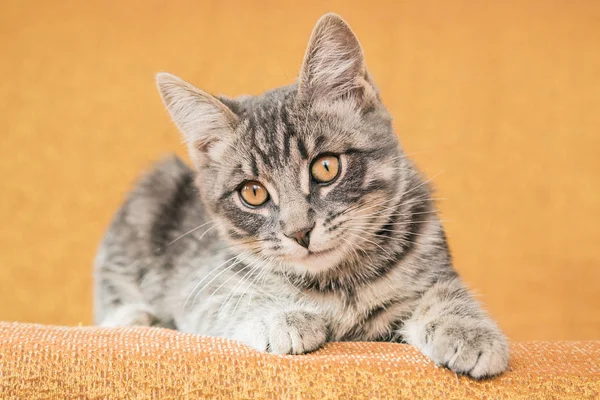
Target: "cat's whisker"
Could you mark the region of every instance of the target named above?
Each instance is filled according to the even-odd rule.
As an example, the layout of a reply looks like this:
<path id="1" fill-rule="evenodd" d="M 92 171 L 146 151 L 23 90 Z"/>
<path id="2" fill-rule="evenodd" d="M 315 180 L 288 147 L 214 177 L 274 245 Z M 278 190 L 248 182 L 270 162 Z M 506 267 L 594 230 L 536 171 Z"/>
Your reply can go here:
<path id="1" fill-rule="evenodd" d="M 369 223 L 382 226 L 387 224 L 388 222 L 385 220 L 380 223 L 374 222 L 368 222 L 376 219 L 373 217 L 378 217 L 378 215 L 373 215 L 375 216 L 349 218 L 343 222 L 351 221 L 355 221 L 360 222 L 364 224 L 369 224 Z M 392 222 L 392 224 L 398 224 L 416 222 L 424 222 L 429 220 L 415 220 L 408 218 L 404 220 L 400 220 Z M 399 213 L 401 214 L 388 214 L 384 217 L 396 217 L 394 216 L 403 217 L 410 217 L 413 215 L 409 214 Z M 437 212 L 434 211 L 430 212 L 425 212 L 420 215 L 437 215 Z"/>
<path id="2" fill-rule="evenodd" d="M 390 199 L 383 201 L 373 205 L 369 203 L 368 207 L 360 208 L 361 212 L 380 206 L 393 201 L 399 200 L 403 197 L 419 188 L 428 183 L 444 172 L 444 170 L 440 170 L 440 171 L 428 179 L 424 181 L 418 185 L 403 193 L 399 196 L 397 196 L 401 198 L 394 197 Z M 411 198 L 406 202 L 400 203 L 395 207 L 398 208 L 405 206 L 413 202 L 419 198 Z M 341 215 L 346 214 L 351 210 L 355 210 L 350 206 L 348 209 L 341 213 Z M 436 200 L 435 198 L 431 198 L 427 195 L 421 196 L 429 200 Z"/>
<path id="3" fill-rule="evenodd" d="M 219 310 L 218 318 L 220 318 L 221 311 L 226 309 L 228 304 L 230 303 L 237 288 L 241 286 L 248 276 L 253 273 L 255 269 L 254 267 L 263 262 L 263 258 L 257 258 L 241 270 L 249 269 L 244 275 L 233 287 L 229 292 L 225 298 L 222 305 Z"/>
<path id="4" fill-rule="evenodd" d="M 418 185 L 403 193 L 403 197 L 413 192 L 423 186 L 426 185 L 444 172 L 444 169 L 441 170 L 429 178 L 422 182 Z"/>
<path id="5" fill-rule="evenodd" d="M 269 264 L 266 268 L 262 268 L 262 271 L 260 271 L 256 279 L 259 281 L 255 282 L 259 284 L 259 289 L 261 285 L 263 287 L 268 276 L 268 272 L 272 265 L 270 262 Z M 251 294 L 247 303 L 246 310 L 244 314 L 244 319 L 248 318 L 248 313 L 250 308 L 251 302 L 255 293 L 255 291 L 254 290 Z M 261 294 L 271 297 L 268 293 L 264 293 L 262 290 Z M 254 280 L 251 285 L 255 285 L 255 284 Z M 262 283 L 259 283 L 260 281 L 262 278 Z"/>
<path id="6" fill-rule="evenodd" d="M 288 276 L 286 272 L 285 272 L 280 275 L 286 280 L 286 281 L 289 285 L 289 286 L 294 288 L 300 295 L 304 295 L 291 281 Z M 279 266 L 281 266 L 281 264 L 283 263 L 279 262 Z"/>
<path id="7" fill-rule="evenodd" d="M 267 267 L 269 264 L 269 260 L 265 259 L 263 262 L 252 269 L 254 273 L 254 271 L 259 271 L 257 275 L 255 277 L 246 287 L 241 295 L 239 296 L 237 301 L 234 307 L 232 314 L 234 314 L 238 307 L 240 302 L 250 287 L 252 287 L 257 280 L 260 275 L 266 271 L 268 271 L 268 267 L 263 269 L 266 263 Z"/>
<path id="8" fill-rule="evenodd" d="M 207 299 L 206 302 L 210 302 L 209 301 L 215 293 L 217 293 L 225 284 L 238 275 L 252 264 L 248 264 L 250 265 L 247 265 L 242 268 L 234 273 L 228 278 L 223 282 L 219 286 L 217 289 L 215 289 Z"/>
<path id="9" fill-rule="evenodd" d="M 389 203 L 390 202 L 400 200 L 401 197 L 402 196 L 398 195 L 393 197 L 379 202 L 374 204 L 370 203 L 364 204 L 359 204 L 349 207 L 345 210 L 341 213 L 343 214 L 347 214 L 349 212 L 360 209 L 361 210 L 366 210 Z"/>
<path id="10" fill-rule="evenodd" d="M 379 237 L 383 239 L 390 240 L 402 243 L 404 244 L 409 243 L 417 245 L 420 245 L 420 243 L 404 238 L 392 237 L 378 234 L 374 233 L 370 233 L 370 236 L 375 237 Z M 416 235 L 428 238 L 433 238 L 437 237 L 434 235 L 430 235 L 413 233 L 411 234 L 416 234 Z M 358 229 L 350 228 L 348 229 L 360 232 L 365 233 L 365 232 L 366 231 Z M 428 243 L 428 246 L 442 247 L 432 243 Z"/>
<path id="11" fill-rule="evenodd" d="M 360 213 L 373 208 L 382 206 L 388 203 L 395 201 L 400 201 L 402 196 L 398 195 L 399 196 L 392 197 L 391 199 L 385 200 L 375 204 L 367 204 L 363 205 L 369 207 L 364 207 L 356 208 L 352 211 L 356 210 L 360 210 Z M 423 199 L 429 199 L 429 196 L 417 196 L 419 197 L 414 197 L 410 199 L 410 203 L 408 201 L 399 203 L 396 205 L 388 208 L 399 208 L 407 204 L 411 204 L 414 200 L 415 201 Z"/>
<path id="12" fill-rule="evenodd" d="M 272 240 L 266 239 L 255 239 L 251 240 L 245 241 L 241 243 L 234 243 L 224 247 L 220 247 L 220 250 L 225 251 L 223 250 L 228 250 L 234 248 L 240 248 L 243 250 L 247 250 L 243 247 L 246 246 L 251 246 L 260 243 L 269 242 Z M 256 251 L 260 250 L 260 246 L 255 248 L 250 249 Z"/>
<path id="13" fill-rule="evenodd" d="M 437 151 L 436 149 L 430 149 L 428 150 L 424 150 L 407 153 L 396 156 L 390 159 L 390 161 L 407 158 L 414 155 L 429 153 Z"/>
<path id="14" fill-rule="evenodd" d="M 190 234 L 207 225 L 207 224 L 214 223 L 214 221 L 210 220 L 212 221 L 208 221 L 192 229 L 177 237 L 173 240 L 166 244 L 168 245 L 165 246 L 168 246 L 178 241 L 184 237 Z"/>
<path id="15" fill-rule="evenodd" d="M 201 279 L 194 287 L 190 292 L 186 299 L 183 306 L 184 311 L 190 298 L 201 284 L 214 272 L 218 271 L 218 269 L 222 267 L 232 260 L 236 259 L 242 255 L 242 253 L 237 255 L 236 255 L 228 259 L 216 267 L 214 268 Z"/>
<path id="16" fill-rule="evenodd" d="M 433 237 L 433 236 L 429 234 L 425 234 L 414 232 L 403 231 L 386 229 L 377 229 L 377 231 L 372 233 L 370 233 L 374 236 L 380 236 L 380 237 L 394 240 L 395 239 L 402 239 L 404 238 L 399 238 L 383 235 L 379 235 L 375 232 L 385 232 L 396 233 L 400 233 L 419 236 L 424 237 Z M 348 228 L 348 229 L 352 230 L 363 231 L 364 233 L 364 229 L 354 228 Z"/>
<path id="17" fill-rule="evenodd" d="M 197 298 L 201 292 L 205 289 L 220 276 L 224 273 L 231 270 L 232 269 L 238 264 L 242 262 L 251 257 L 249 254 L 248 256 L 243 259 L 236 258 L 235 262 L 231 265 L 226 268 L 225 268 L 216 275 L 209 281 L 199 290 L 195 293 L 192 303 L 192 307 L 193 307 Z M 207 275 L 208 276 L 211 274 Z"/>
<path id="18" fill-rule="evenodd" d="M 372 217 L 361 217 L 349 218 L 340 223 L 342 224 L 349 223 L 361 224 L 359 226 L 378 226 L 383 227 L 388 224 L 395 225 L 409 224 L 415 222 L 427 222 L 433 220 L 427 217 L 429 215 L 437 215 L 434 213 L 426 213 L 422 214 L 425 217 L 418 217 L 421 218 L 426 218 L 424 219 L 416 219 L 408 218 L 401 220 L 392 221 L 391 224 L 387 219 L 376 223 L 376 219 Z M 411 215 L 401 214 L 393 214 L 385 216 L 387 217 L 400 216 L 411 217 Z"/>
<path id="19" fill-rule="evenodd" d="M 255 278 L 252 281 L 246 288 L 238 300 L 234 309 L 234 313 L 240 301 L 246 293 L 248 289 L 256 284 L 262 276 L 265 276 L 265 280 L 269 270 L 271 269 L 271 261 L 267 260 L 266 266 L 261 265 L 258 269 L 259 271 Z M 248 299 L 245 316 L 247 316 L 249 309 L 250 304 L 255 293 L 254 289 L 250 294 Z"/>
<path id="20" fill-rule="evenodd" d="M 341 238 L 341 240 L 348 244 L 348 248 L 352 251 L 353 251 L 357 261 L 359 261 L 361 258 L 354 246 L 350 241 L 344 238 Z M 360 248 L 357 244 L 356 247 L 358 247 Z M 346 253 L 349 255 L 350 255 L 350 253 Z M 365 253 L 367 256 L 369 255 Z"/>
<path id="21" fill-rule="evenodd" d="M 391 202 L 400 201 L 403 196 L 399 195 L 386 200 L 379 202 L 375 204 L 364 204 L 359 207 L 356 206 L 350 207 L 339 215 L 344 215 L 350 212 L 354 211 L 359 212 L 363 212 L 373 208 L 379 207 Z M 423 195 L 415 198 L 414 197 L 405 202 L 397 204 L 387 208 L 397 209 L 407 205 L 407 204 L 411 204 L 416 201 L 421 201 L 421 199 L 434 200 L 427 195 Z"/>
<path id="22" fill-rule="evenodd" d="M 356 237 L 360 239 L 368 242 L 376 246 L 383 251 L 386 255 L 391 256 L 391 254 L 385 250 L 385 249 L 375 242 L 372 241 L 364 237 L 362 237 L 353 233 L 349 232 L 347 232 L 351 235 Z"/>
<path id="23" fill-rule="evenodd" d="M 366 214 L 362 214 L 362 209 L 346 216 L 351 217 L 355 215 L 359 217 L 370 217 L 380 215 L 392 216 L 393 215 L 402 215 L 400 214 L 387 214 L 381 211 L 378 211 Z M 398 209 L 411 204 L 420 202 L 423 200 L 416 198 L 406 202 L 400 204 L 395 207 L 391 207 L 388 209 Z M 430 210 L 423 213 L 436 213 L 438 210 Z M 446 198 L 433 198 L 430 200 L 446 200 Z M 403 215 L 408 216 L 413 214 L 417 214 L 417 212 L 413 213 L 408 212 Z"/>
<path id="24" fill-rule="evenodd" d="M 355 245 L 369 260 L 371 264 L 374 264 L 374 261 L 369 251 L 365 250 L 360 244 L 356 243 L 354 243 L 354 247 Z"/>
<path id="25" fill-rule="evenodd" d="M 253 268 L 254 262 L 243 267 L 239 272 L 246 271 L 240 280 L 238 280 L 228 293 L 219 308 L 217 315 L 217 319 L 220 319 L 222 314 L 226 309 L 228 304 L 230 303 L 230 299 L 233 298 L 235 291 L 241 284 L 245 280 L 247 276 L 253 272 Z"/>
<path id="26" fill-rule="evenodd" d="M 199 241 L 208 233 L 208 232 L 217 227 L 221 225 L 218 223 L 214 223 L 216 224 L 212 226 L 205 230 L 201 236 L 196 239 Z"/>
<path id="27" fill-rule="evenodd" d="M 422 223 L 431 222 L 431 220 L 427 219 L 425 220 L 410 220 L 402 222 L 395 222 L 390 225 L 394 225 L 393 226 L 402 224 L 407 225 L 414 223 Z M 381 227 L 382 229 L 385 224 L 371 223 L 367 223 L 369 222 L 365 223 L 359 223 L 358 225 L 354 225 L 352 226 L 361 227 L 372 227 L 377 228 Z M 449 222 L 452 222 L 452 220 L 444 219 L 442 220 L 436 220 L 443 223 Z"/>

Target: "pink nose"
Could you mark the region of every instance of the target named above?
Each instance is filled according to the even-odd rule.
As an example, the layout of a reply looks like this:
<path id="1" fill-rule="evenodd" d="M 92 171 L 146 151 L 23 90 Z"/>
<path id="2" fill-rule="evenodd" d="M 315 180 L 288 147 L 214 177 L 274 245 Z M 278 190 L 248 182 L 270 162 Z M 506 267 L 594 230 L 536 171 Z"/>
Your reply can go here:
<path id="1" fill-rule="evenodd" d="M 303 229 L 286 236 L 294 240 L 301 246 L 305 248 L 308 248 L 310 243 L 310 234 L 312 230 L 312 227 L 310 228 Z"/>

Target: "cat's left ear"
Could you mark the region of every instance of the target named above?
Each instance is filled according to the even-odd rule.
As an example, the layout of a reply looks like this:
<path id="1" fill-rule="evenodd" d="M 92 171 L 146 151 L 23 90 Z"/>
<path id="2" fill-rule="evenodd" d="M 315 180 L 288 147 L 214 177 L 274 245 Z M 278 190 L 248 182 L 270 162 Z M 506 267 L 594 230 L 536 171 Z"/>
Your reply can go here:
<path id="1" fill-rule="evenodd" d="M 371 104 L 378 99 L 377 91 L 367 71 L 361 46 L 357 38 L 348 25 L 342 18 L 335 14 L 329 13 L 320 18 L 312 32 L 300 72 L 298 93 L 300 98 L 309 102 L 321 100 L 336 100 L 342 98 L 349 98 L 357 102 L 359 106 Z"/>
<path id="2" fill-rule="evenodd" d="M 238 123 L 238 117 L 232 110 L 215 97 L 199 89 L 187 82 L 171 74 L 162 72 L 156 75 L 157 86 L 163 101 L 173 120 L 183 135 L 187 143 L 192 159 L 201 163 L 206 156 L 219 157 L 215 154 L 219 148 L 218 144 L 228 142 L 233 136 L 234 129 Z"/>

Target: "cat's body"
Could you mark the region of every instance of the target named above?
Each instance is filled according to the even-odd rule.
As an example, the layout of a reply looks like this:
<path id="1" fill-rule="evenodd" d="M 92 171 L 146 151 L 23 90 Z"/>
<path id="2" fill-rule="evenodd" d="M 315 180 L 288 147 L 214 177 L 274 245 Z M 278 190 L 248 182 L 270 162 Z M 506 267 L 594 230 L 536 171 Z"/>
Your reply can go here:
<path id="1" fill-rule="evenodd" d="M 260 96 L 219 100 L 170 75 L 159 75 L 158 82 L 164 102 L 189 143 L 194 171 L 175 157 L 164 160 L 141 180 L 113 221 L 96 259 L 96 321 L 106 326 L 154 324 L 205 335 L 222 336 L 238 340 L 264 351 L 296 354 L 317 349 L 327 340 L 404 341 L 416 346 L 440 364 L 477 378 L 498 374 L 507 367 L 508 352 L 504 336 L 469 295 L 452 266 L 443 230 L 432 203 L 429 187 L 403 153 L 391 126 L 391 120 L 364 68 L 361 48 L 344 21 L 330 14 L 319 22 L 309 45 L 299 83 L 268 92 Z"/>

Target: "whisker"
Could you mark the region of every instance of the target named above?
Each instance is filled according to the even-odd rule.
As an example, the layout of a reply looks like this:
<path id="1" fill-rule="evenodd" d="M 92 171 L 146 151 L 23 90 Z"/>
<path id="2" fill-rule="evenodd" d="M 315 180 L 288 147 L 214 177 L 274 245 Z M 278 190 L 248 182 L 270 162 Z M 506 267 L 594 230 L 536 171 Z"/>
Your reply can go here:
<path id="1" fill-rule="evenodd" d="M 417 245 L 421 245 L 422 243 L 415 242 L 404 238 L 400 238 L 392 237 L 387 236 L 373 233 L 370 233 L 370 235 L 375 237 L 379 237 L 390 240 L 406 243 L 411 243 Z M 433 235 L 420 234 L 412 233 L 423 237 L 435 238 L 437 236 Z M 356 229 L 352 229 L 350 230 L 358 231 L 363 233 L 367 233 L 365 231 Z M 431 243 L 427 245 L 436 246 L 438 246 L 432 243 Z"/>
<path id="2" fill-rule="evenodd" d="M 192 233 L 206 225 L 210 223 L 211 223 L 215 222 L 211 220 L 212 221 L 205 222 L 205 223 L 198 226 L 179 236 L 167 244 L 167 246 L 168 246 L 176 242 L 187 235 Z"/>
<path id="3" fill-rule="evenodd" d="M 285 279 L 289 286 L 293 287 L 299 294 L 303 295 L 303 292 L 298 289 L 291 281 L 288 276 L 285 272 L 280 275 Z M 281 265 L 281 262 L 278 264 Z"/>
<path id="4" fill-rule="evenodd" d="M 237 271 L 228 278 L 216 289 L 215 289 L 207 299 L 206 302 L 208 303 L 209 301 L 215 293 L 217 293 L 224 285 L 243 271 L 251 265 L 251 264 L 244 266 L 243 268 L 238 271 Z"/>
<path id="5" fill-rule="evenodd" d="M 401 199 L 401 195 L 396 195 L 389 199 L 384 200 L 379 202 L 375 204 L 358 204 L 350 207 L 343 212 L 342 215 L 352 211 L 360 209 L 361 211 L 365 211 L 375 207 L 380 206 L 387 203 Z"/>
<path id="6" fill-rule="evenodd" d="M 241 260 L 236 257 L 236 259 L 234 263 L 221 271 L 216 275 L 208 282 L 198 291 L 196 293 L 194 296 L 192 303 L 192 308 L 196 301 L 196 300 L 200 293 L 220 276 L 224 273 L 231 270 L 232 269 L 238 264 L 249 258 L 251 256 L 247 256 L 247 257 L 242 260 Z"/>
<path id="7" fill-rule="evenodd" d="M 236 303 L 232 312 L 232 316 L 235 312 L 240 302 L 250 287 L 254 285 L 258 278 L 263 272 L 268 271 L 268 267 L 267 269 L 263 269 L 261 270 L 265 264 L 269 265 L 269 261 L 266 259 L 259 265 L 252 269 L 254 271 L 258 270 L 259 272 L 256 276 L 245 289 L 241 295 L 239 297 Z"/>
<path id="8" fill-rule="evenodd" d="M 185 309 L 190 298 L 202 282 L 207 279 L 210 275 L 229 262 L 233 260 L 238 258 L 240 255 L 236 255 L 228 259 L 210 271 L 196 284 L 187 297 L 182 310 L 186 310 Z"/>
<path id="9" fill-rule="evenodd" d="M 430 153 L 436 151 L 436 149 L 430 149 L 428 150 L 424 150 L 408 153 L 397 156 L 390 159 L 391 160 L 393 160 L 405 158 L 415 155 L 420 154 Z"/>
<path id="10" fill-rule="evenodd" d="M 437 214 L 438 212 L 437 210 L 433 210 L 431 211 L 422 212 L 408 213 L 399 213 L 385 214 L 386 217 L 398 216 L 402 216 L 409 217 L 415 215 Z M 359 215 L 356 217 L 351 217 L 346 220 L 347 221 L 352 221 L 356 220 L 356 221 L 368 219 L 373 219 L 373 217 L 377 217 L 383 214 L 374 213 L 373 214 L 363 215 Z M 407 221 L 398 221 L 394 223 L 405 222 L 410 222 L 410 220 L 405 220 Z"/>
<path id="11" fill-rule="evenodd" d="M 264 260 L 262 258 L 258 258 L 243 268 L 243 269 L 250 268 L 250 270 L 246 273 L 244 275 L 234 286 L 230 291 L 223 302 L 223 304 L 220 308 L 217 318 L 220 318 L 222 312 L 226 309 L 228 305 L 233 299 L 233 295 L 237 289 L 237 288 L 241 286 L 248 276 L 254 272 L 255 268 L 259 263 L 263 263 Z"/>
<path id="12" fill-rule="evenodd" d="M 393 225 L 405 224 L 418 223 L 423 223 L 430 222 L 433 220 L 427 219 L 425 220 L 410 220 L 402 222 L 395 222 L 390 225 Z M 363 227 L 376 227 L 374 228 L 386 226 L 385 225 L 387 224 L 369 223 L 360 223 L 360 225 L 354 225 L 352 226 Z M 448 222 L 452 222 L 452 220 L 444 219 L 442 220 L 436 220 L 444 223 Z"/>
<path id="13" fill-rule="evenodd" d="M 254 286 L 256 282 L 258 282 L 262 275 L 266 280 L 266 277 L 271 266 L 271 262 L 267 260 L 266 268 L 261 265 L 260 269 L 261 269 L 255 278 L 246 289 L 242 294 L 238 300 L 238 302 L 234 308 L 234 313 L 240 301 L 247 291 L 249 287 Z M 246 309 L 245 316 L 247 317 L 248 311 L 249 313 L 249 307 L 251 303 L 251 301 L 255 293 L 254 289 L 250 294 L 247 304 Z M 263 280 L 263 284 L 264 286 L 264 282 Z"/>
<path id="14" fill-rule="evenodd" d="M 392 201 L 400 200 L 400 198 L 394 197 L 393 198 L 386 200 L 380 202 L 375 204 L 365 204 L 369 206 L 369 207 L 354 208 L 350 207 L 335 218 L 346 214 L 354 215 L 362 213 L 370 209 L 381 206 Z M 401 208 L 414 203 L 419 202 L 430 200 L 443 200 L 443 198 L 430 198 L 428 194 L 409 199 L 394 206 L 388 207 L 383 208 L 386 209 L 393 209 L 397 210 Z M 373 215 L 382 214 L 384 210 L 378 210 L 368 215 Z M 350 214 L 349 211 L 355 211 Z"/>
<path id="15" fill-rule="evenodd" d="M 364 240 L 380 248 L 386 255 L 391 256 L 391 254 L 389 253 L 378 244 L 377 243 L 365 238 L 355 234 L 348 232 L 349 234 L 359 238 L 359 239 Z"/>
<path id="16" fill-rule="evenodd" d="M 381 231 L 395 233 L 408 233 L 409 235 L 413 235 L 425 237 L 435 237 L 435 235 L 431 235 L 413 232 L 404 232 L 397 230 L 383 229 L 379 229 L 376 231 Z M 365 230 L 354 228 L 349 228 L 347 229 L 352 230 L 359 231 L 364 233 L 368 233 L 374 236 L 380 236 L 384 238 L 393 239 L 400 239 L 402 238 L 397 238 L 384 235 L 380 235 L 376 234 L 376 232 L 372 232 L 372 233 Z"/>
<path id="17" fill-rule="evenodd" d="M 399 214 L 386 214 L 381 211 L 377 211 L 367 214 L 360 214 L 365 210 L 361 209 L 353 213 L 346 215 L 350 217 L 356 215 L 362 217 L 370 217 L 378 215 L 401 215 Z M 398 209 L 404 206 L 424 201 L 428 197 L 424 197 L 420 198 L 412 199 L 409 201 L 399 204 L 395 207 L 391 207 L 388 209 Z M 429 198 L 429 200 L 446 200 L 446 198 Z M 437 212 L 437 210 L 433 210 L 428 212 L 433 212 L 431 213 Z M 415 214 L 417 213 L 408 213 L 405 215 Z"/>
<path id="18" fill-rule="evenodd" d="M 222 302 L 221 306 L 219 308 L 217 315 L 217 319 L 220 319 L 222 314 L 226 309 L 236 290 L 245 280 L 253 272 L 253 268 L 254 262 L 243 267 L 239 272 L 249 269 L 242 277 L 233 287 Z"/>
<path id="19" fill-rule="evenodd" d="M 348 240 L 344 238 L 339 238 L 341 239 L 348 244 L 349 248 L 354 252 L 357 261 L 360 261 L 361 259 L 360 255 L 359 255 L 357 249 L 356 251 L 355 246 L 359 248 L 365 255 L 366 257 L 370 259 L 371 263 L 373 263 L 373 261 L 370 257 L 370 255 L 361 248 L 360 245 L 356 244 L 352 245 L 354 244 Z"/>
<path id="20" fill-rule="evenodd" d="M 444 168 L 437 173 L 431 177 L 424 181 L 418 185 L 403 193 L 402 195 L 405 196 L 410 193 L 423 186 L 430 182 L 438 176 L 444 172 Z"/>
<path id="21" fill-rule="evenodd" d="M 214 228 L 219 226 L 220 225 L 216 224 L 210 227 L 205 231 L 204 232 L 201 236 L 197 238 L 197 240 L 201 240 L 210 230 L 214 229 Z"/>

